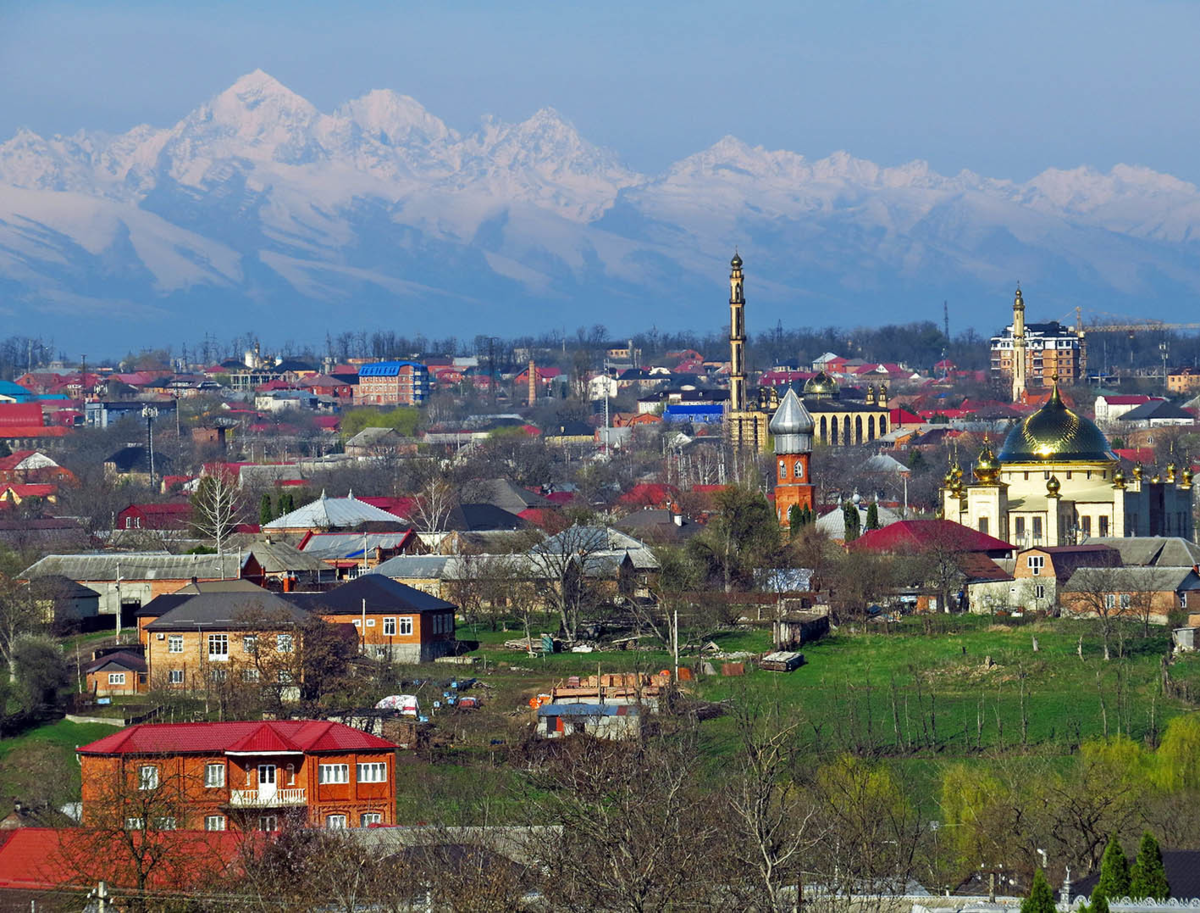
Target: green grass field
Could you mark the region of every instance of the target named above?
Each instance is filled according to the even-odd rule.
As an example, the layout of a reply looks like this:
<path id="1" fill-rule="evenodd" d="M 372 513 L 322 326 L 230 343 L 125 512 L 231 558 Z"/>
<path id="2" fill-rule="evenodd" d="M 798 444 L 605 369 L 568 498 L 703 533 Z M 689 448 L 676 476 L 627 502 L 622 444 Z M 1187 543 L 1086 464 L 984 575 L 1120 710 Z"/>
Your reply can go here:
<path id="1" fill-rule="evenodd" d="M 1065 764 L 1083 740 L 1108 732 L 1148 740 L 1175 715 L 1197 709 L 1161 694 L 1161 662 L 1170 642 L 1167 630 L 1153 627 L 1149 638 L 1134 624 L 1123 630 L 1124 653 L 1118 657 L 1118 637 L 1112 639 L 1113 660 L 1105 663 L 1097 623 L 1071 619 L 1000 625 L 985 617 L 940 617 L 907 619 L 887 631 L 842 629 L 826 639 L 804 646 L 807 664 L 789 674 L 760 671 L 747 662 L 743 677 L 702 676 L 691 688 L 698 699 L 777 713 L 780 721 L 793 722 L 814 757 L 848 750 L 889 760 L 904 776 L 920 805 L 930 803 L 942 765 L 961 759 L 980 766 L 1026 758 L 1032 763 Z M 440 665 L 409 668 L 427 682 L 419 691 L 426 711 L 441 694 L 440 679 L 478 677 L 484 706 L 475 712 L 435 712 L 434 722 L 449 744 L 436 750 L 401 756 L 410 774 L 398 778 L 400 821 L 521 821 L 530 786 L 524 772 L 509 762 L 509 752 L 524 741 L 534 717 L 528 699 L 573 675 L 671 668 L 670 654 L 661 649 L 566 653 L 532 657 L 502 645 L 521 633 L 481 630 L 467 635 L 480 641 L 473 669 Z M 57 722 L 0 743 L 0 796 L 12 796 L 30 781 L 29 769 L 56 757 L 77 790 L 78 772 L 73 748 L 115 731 L 112 727 Z M 735 746 L 735 720 L 729 713 L 701 724 L 705 768 L 717 778 Z M 769 648 L 769 635 L 761 630 L 737 630 L 712 638 L 722 650 L 760 652 Z M 1200 692 L 1200 657 L 1177 657 L 1171 676 Z M 687 654 L 680 661 L 693 666 L 698 657 Z M 1022 733 L 1022 703 L 1028 728 Z M 1076 653 L 1082 635 L 1083 657 Z"/>

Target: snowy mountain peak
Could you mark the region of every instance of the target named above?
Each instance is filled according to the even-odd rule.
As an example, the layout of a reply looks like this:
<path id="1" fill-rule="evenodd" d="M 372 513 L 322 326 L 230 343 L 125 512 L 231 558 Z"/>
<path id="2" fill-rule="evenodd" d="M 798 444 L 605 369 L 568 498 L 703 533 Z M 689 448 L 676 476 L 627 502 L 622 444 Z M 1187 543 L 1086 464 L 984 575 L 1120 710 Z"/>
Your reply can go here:
<path id="1" fill-rule="evenodd" d="M 460 136 L 437 117 L 431 114 L 417 101 L 409 96 L 385 89 L 376 89 L 339 107 L 334 116 L 347 118 L 357 124 L 365 134 L 388 146 L 396 146 L 411 142 L 427 143 L 436 142 L 457 142 Z"/>

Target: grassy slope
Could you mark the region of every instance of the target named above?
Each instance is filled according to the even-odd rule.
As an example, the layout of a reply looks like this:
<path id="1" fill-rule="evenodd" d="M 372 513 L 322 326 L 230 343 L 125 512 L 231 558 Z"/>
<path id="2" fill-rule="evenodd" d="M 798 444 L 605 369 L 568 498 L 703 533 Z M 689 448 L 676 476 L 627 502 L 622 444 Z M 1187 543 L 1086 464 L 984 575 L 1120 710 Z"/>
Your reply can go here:
<path id="1" fill-rule="evenodd" d="M 71 794 L 77 795 L 79 787 L 79 767 L 75 760 L 75 748 L 118 731 L 115 727 L 102 724 L 79 724 L 59 720 L 12 738 L 0 740 L 0 797 L 6 799 L 14 797 L 15 783 L 20 775 L 19 766 L 21 759 L 33 753 L 40 755 L 53 755 L 59 759 L 57 769 L 70 779 Z"/>

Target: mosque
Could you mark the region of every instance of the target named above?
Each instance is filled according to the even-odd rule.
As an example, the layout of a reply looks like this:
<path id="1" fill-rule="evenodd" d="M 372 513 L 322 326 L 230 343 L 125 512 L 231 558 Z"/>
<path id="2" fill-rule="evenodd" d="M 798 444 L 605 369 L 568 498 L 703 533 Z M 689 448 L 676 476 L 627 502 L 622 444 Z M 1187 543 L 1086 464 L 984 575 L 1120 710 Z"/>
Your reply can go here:
<path id="1" fill-rule="evenodd" d="M 768 441 L 768 418 L 782 405 L 777 387 L 758 387 L 756 397 L 751 397 L 746 355 L 745 299 L 743 261 L 736 252 L 730 263 L 730 395 L 725 420 L 729 440 L 734 447 L 766 452 Z M 824 445 L 845 446 L 869 443 L 888 433 L 889 416 L 887 383 L 882 383 L 877 391 L 874 385 L 870 386 L 863 402 L 844 395 L 834 380 L 822 370 L 803 384 L 803 402 L 813 420 L 812 437 Z"/>
<path id="2" fill-rule="evenodd" d="M 1174 462 L 1167 466 L 1165 476 L 1146 479 L 1139 464 L 1127 479 L 1107 439 L 1093 422 L 1075 412 L 1062 401 L 1056 375 L 1052 376 L 1053 391 L 1044 405 L 1010 429 L 998 456 L 985 444 L 973 467 L 974 482 L 966 483 L 956 460 L 945 477 L 940 492 L 941 516 L 1022 547 L 1080 544 L 1093 537 L 1176 536 L 1193 539 L 1192 489 L 1194 476 L 1189 466 L 1179 473 Z"/>

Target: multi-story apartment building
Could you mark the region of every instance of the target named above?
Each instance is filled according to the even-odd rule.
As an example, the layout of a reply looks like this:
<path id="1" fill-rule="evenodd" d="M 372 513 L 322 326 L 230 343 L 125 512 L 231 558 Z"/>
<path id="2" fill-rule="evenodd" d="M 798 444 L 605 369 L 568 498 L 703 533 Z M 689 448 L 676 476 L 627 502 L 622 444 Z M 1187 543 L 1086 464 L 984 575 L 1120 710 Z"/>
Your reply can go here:
<path id="1" fill-rule="evenodd" d="M 83 820 L 84 826 L 123 826 L 130 829 L 278 830 L 286 815 L 296 815 L 309 825 L 336 828 L 392 824 L 395 820 L 395 744 L 342 724 L 327 721 L 301 720 L 136 725 L 76 749 L 81 763 Z"/>
<path id="2" fill-rule="evenodd" d="M 1081 377 L 1081 341 L 1074 331 L 1056 321 L 1046 323 L 1032 323 L 1024 325 L 1026 373 L 1027 383 L 1029 387 L 1047 387 L 1051 385 L 1050 378 L 1057 373 L 1061 385 L 1070 386 Z M 991 376 L 993 381 L 1006 385 L 1011 384 L 1013 369 L 1014 339 L 1014 327 L 1010 324 L 1003 333 L 991 338 Z"/>
<path id="3" fill-rule="evenodd" d="M 1190 367 L 1184 367 L 1169 371 L 1167 375 L 1167 390 L 1173 394 L 1189 394 L 1200 391 L 1200 368 Z"/>
<path id="4" fill-rule="evenodd" d="M 430 388 L 429 372 L 426 366 L 417 362 L 400 360 L 364 364 L 359 371 L 359 382 L 354 391 L 354 405 L 413 405 L 421 403 L 428 397 Z"/>

